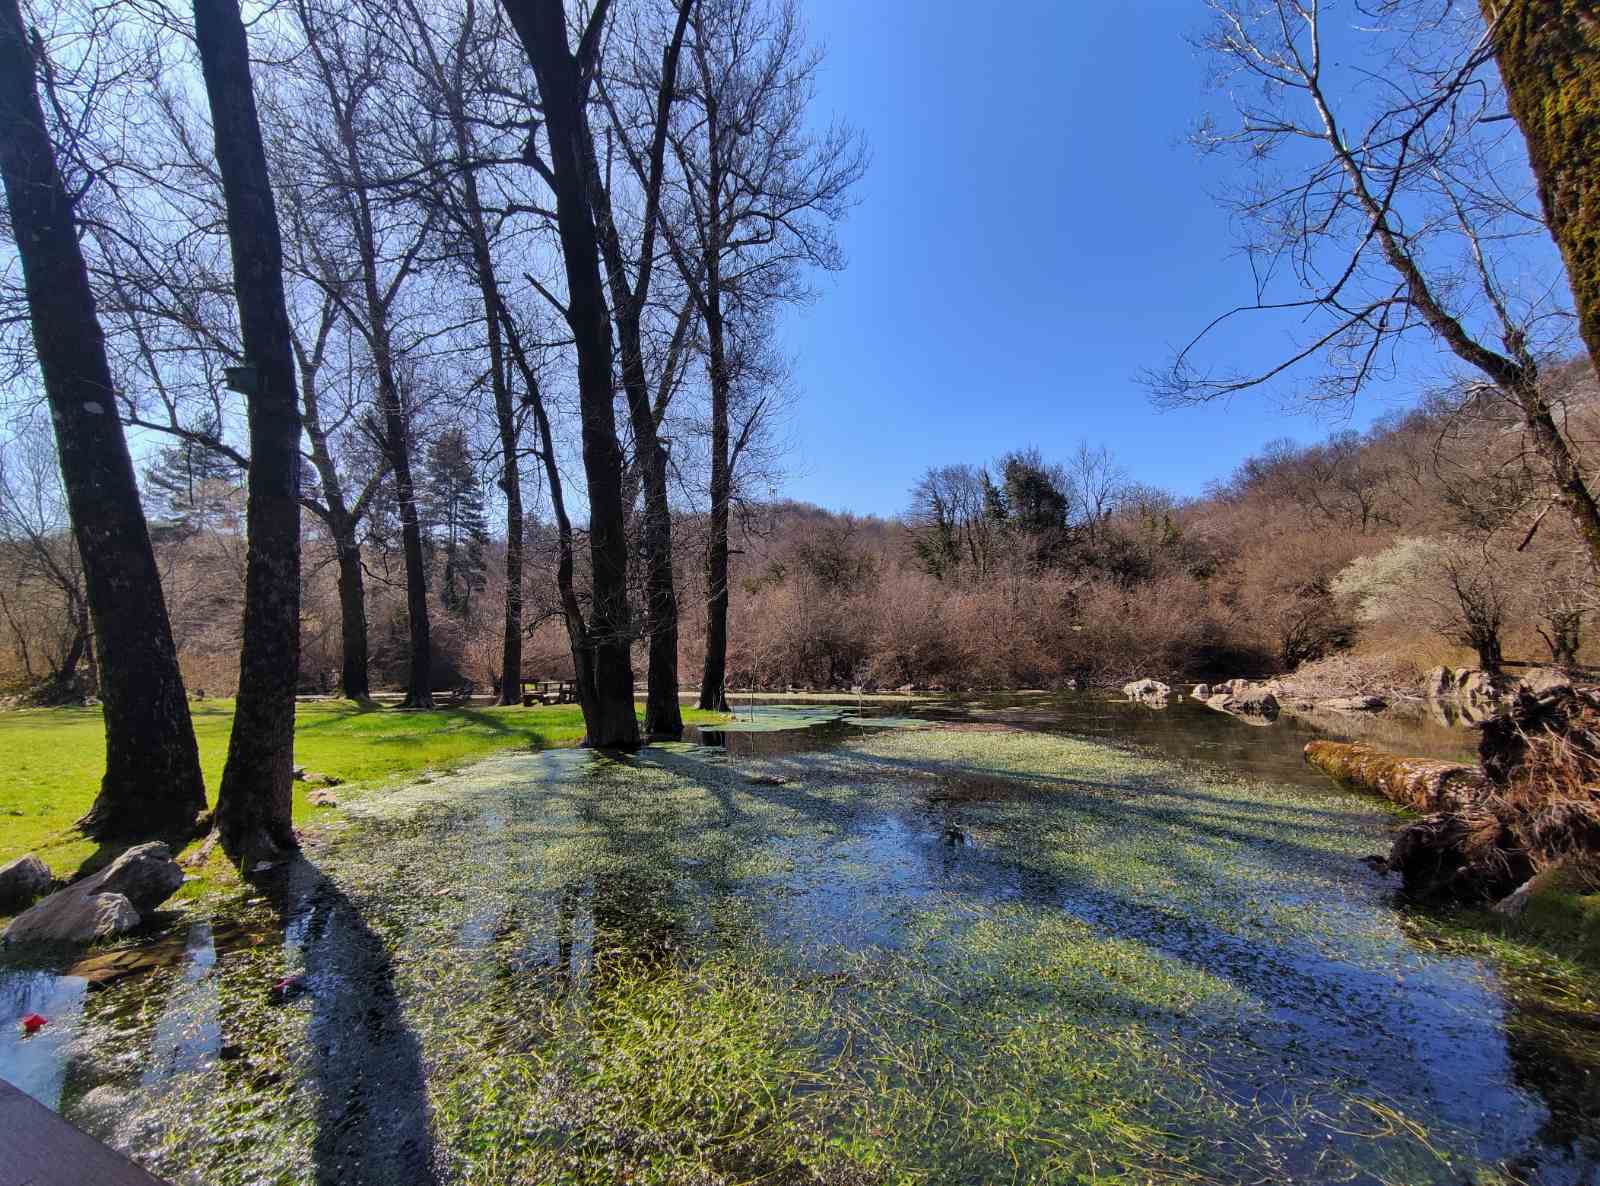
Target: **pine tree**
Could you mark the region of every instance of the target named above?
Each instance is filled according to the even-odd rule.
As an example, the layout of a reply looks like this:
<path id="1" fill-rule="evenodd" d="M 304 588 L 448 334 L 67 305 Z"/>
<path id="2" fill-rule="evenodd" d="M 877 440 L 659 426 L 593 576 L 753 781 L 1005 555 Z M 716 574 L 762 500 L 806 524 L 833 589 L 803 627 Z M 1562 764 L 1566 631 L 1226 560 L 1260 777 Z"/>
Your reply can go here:
<path id="1" fill-rule="evenodd" d="M 183 438 L 177 444 L 160 449 L 155 461 L 145 469 L 145 495 L 151 511 L 153 535 L 186 538 L 217 526 L 229 516 L 231 502 L 239 490 L 238 471 L 231 461 L 195 439 Z M 200 437 L 220 439 L 220 424 L 214 415 L 202 420 L 195 430 Z"/>
<path id="2" fill-rule="evenodd" d="M 443 568 L 440 577 L 440 600 L 447 611 L 463 619 L 471 617 L 472 597 L 486 586 L 488 536 L 482 485 L 471 459 L 465 434 L 458 428 L 444 432 L 429 448 L 421 501 L 426 535 L 436 555 L 443 559 Z"/>

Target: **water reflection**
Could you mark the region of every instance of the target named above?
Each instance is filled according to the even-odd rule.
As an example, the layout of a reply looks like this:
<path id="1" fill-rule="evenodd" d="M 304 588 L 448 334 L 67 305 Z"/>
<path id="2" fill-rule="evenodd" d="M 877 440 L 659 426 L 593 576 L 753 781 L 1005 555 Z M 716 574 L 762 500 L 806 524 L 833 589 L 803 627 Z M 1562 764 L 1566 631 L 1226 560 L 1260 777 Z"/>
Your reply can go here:
<path id="1" fill-rule="evenodd" d="M 0 1077 L 52 1109 L 60 1107 L 67 1076 L 68 1053 L 81 1023 L 88 984 L 83 978 L 61 976 L 47 970 L 12 968 L 0 970 Z M 21 1019 L 32 1012 L 49 1019 L 45 1028 L 29 1036 L 24 1031 Z"/>

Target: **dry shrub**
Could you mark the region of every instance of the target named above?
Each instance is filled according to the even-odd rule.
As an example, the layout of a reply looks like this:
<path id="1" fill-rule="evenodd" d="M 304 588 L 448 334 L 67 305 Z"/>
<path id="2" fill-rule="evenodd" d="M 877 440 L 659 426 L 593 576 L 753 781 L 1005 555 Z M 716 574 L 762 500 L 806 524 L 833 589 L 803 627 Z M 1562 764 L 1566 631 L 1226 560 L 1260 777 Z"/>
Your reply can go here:
<path id="1" fill-rule="evenodd" d="M 1523 845 L 1542 868 L 1571 857 L 1600 853 L 1600 689 L 1561 690 L 1538 698 L 1523 692 L 1510 709 L 1485 725 L 1479 751 L 1486 770 L 1501 787 L 1498 808 L 1512 823 Z"/>
<path id="2" fill-rule="evenodd" d="M 1407 656 L 1390 654 L 1361 654 L 1341 652 L 1304 665 L 1287 675 L 1279 677 L 1277 682 L 1288 695 L 1312 700 L 1340 696 L 1377 695 L 1391 698 L 1418 694 L 1425 671 Z"/>

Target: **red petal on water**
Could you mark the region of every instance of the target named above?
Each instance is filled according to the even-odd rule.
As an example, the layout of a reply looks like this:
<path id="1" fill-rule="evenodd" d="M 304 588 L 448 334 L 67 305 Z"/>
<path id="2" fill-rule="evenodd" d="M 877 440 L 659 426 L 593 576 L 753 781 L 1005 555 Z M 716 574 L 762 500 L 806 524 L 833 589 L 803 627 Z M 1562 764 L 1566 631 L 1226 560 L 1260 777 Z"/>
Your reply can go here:
<path id="1" fill-rule="evenodd" d="M 22 1018 L 22 1026 L 26 1033 L 32 1034 L 48 1024 L 48 1019 L 37 1013 L 29 1013 Z"/>

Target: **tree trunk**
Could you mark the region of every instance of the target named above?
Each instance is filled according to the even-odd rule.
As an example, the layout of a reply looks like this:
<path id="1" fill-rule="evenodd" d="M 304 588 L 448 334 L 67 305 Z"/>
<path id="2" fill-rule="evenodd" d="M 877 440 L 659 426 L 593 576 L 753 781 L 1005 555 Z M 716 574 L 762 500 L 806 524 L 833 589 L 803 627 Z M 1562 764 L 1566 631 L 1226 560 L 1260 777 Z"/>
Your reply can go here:
<path id="1" fill-rule="evenodd" d="M 1490 633 L 1476 638 L 1473 643 L 1480 669 L 1493 678 L 1501 674 L 1503 666 L 1503 653 L 1501 641 L 1497 633 Z"/>
<path id="2" fill-rule="evenodd" d="M 548 177 L 556 196 L 558 225 L 567 282 L 567 320 L 574 336 L 577 354 L 583 457 L 589 500 L 593 607 L 585 641 L 591 655 L 592 705 L 585 705 L 587 745 L 636 749 L 640 737 L 633 702 L 630 617 L 627 600 L 627 546 L 622 499 L 622 454 L 616 431 L 612 389 L 612 346 L 610 320 L 601 277 L 598 241 L 586 183 L 584 146 L 590 143 L 585 114 L 587 84 L 583 68 L 568 48 L 565 7 L 561 0 L 501 0 L 531 62 L 539 88 L 552 159 Z"/>
<path id="3" fill-rule="evenodd" d="M 302 361 L 302 392 L 305 432 L 311 443 L 310 457 L 322 485 L 324 502 L 319 511 L 333 537 L 338 564 L 337 583 L 341 613 L 341 694 L 355 701 L 370 700 L 368 627 L 365 613 L 362 559 L 356 528 L 372 489 L 359 498 L 353 514 L 346 504 L 342 481 L 328 448 L 326 431 L 322 428 L 315 368 Z"/>
<path id="4" fill-rule="evenodd" d="M 727 712 L 726 677 L 729 541 L 728 536 L 731 481 L 729 458 L 728 385 L 723 322 L 713 268 L 707 283 L 707 311 L 708 367 L 711 396 L 711 432 L 710 519 L 705 568 L 707 591 L 706 644 L 699 708 Z"/>
<path id="5" fill-rule="evenodd" d="M 501 484 L 506 500 L 506 543 L 505 576 L 506 586 L 499 704 L 508 706 L 520 703 L 522 656 L 523 567 L 524 529 L 516 433 L 510 393 L 504 377 L 503 362 L 495 364 L 500 375 L 496 382 L 496 409 L 500 432 L 503 459 Z M 498 319 L 491 310 L 486 310 L 492 335 L 498 336 Z M 491 353 L 500 352 L 497 342 Z"/>
<path id="6" fill-rule="evenodd" d="M 402 708 L 429 709 L 434 707 L 431 688 L 431 626 L 427 602 L 427 577 L 410 455 L 407 425 L 401 401 L 385 346 L 373 352 L 384 356 L 378 365 L 380 397 L 384 420 L 384 444 L 388 464 L 394 477 L 396 497 L 402 524 L 402 547 L 405 567 L 411 666 L 409 684 Z"/>
<path id="7" fill-rule="evenodd" d="M 1366 745 L 1320 740 L 1307 743 L 1303 755 L 1308 764 L 1345 786 L 1376 793 L 1400 805 L 1425 813 L 1476 809 L 1495 792 L 1492 784 L 1479 766 L 1397 755 Z"/>
<path id="8" fill-rule="evenodd" d="M 0 0 L 0 165 L 31 318 L 37 354 L 54 427 L 71 523 L 83 566 L 89 610 L 97 637 L 106 737 L 106 768 L 98 797 L 79 825 L 92 838 L 186 837 L 205 805 L 203 780 L 172 634 L 128 448 L 118 415 L 112 379 L 70 201 L 58 171 L 35 85 L 35 65 L 16 0 Z"/>
<path id="9" fill-rule="evenodd" d="M 1600 359 L 1600 176 L 1594 165 L 1600 158 L 1600 20 L 1588 0 L 1481 0 L 1486 19 L 1499 21 L 1494 48 L 1511 110 L 1525 136 L 1546 219 L 1564 259 L 1576 301 L 1580 329 L 1592 358 Z"/>
<path id="10" fill-rule="evenodd" d="M 472 241 L 473 263 L 483 304 L 496 420 L 502 455 L 500 486 L 506 499 L 505 599 L 499 703 L 505 707 L 520 703 L 522 656 L 522 638 L 524 525 L 519 466 L 519 440 L 499 312 L 499 288 L 475 177 L 468 169 L 463 180 L 464 213 Z M 458 151 L 464 161 L 469 155 L 464 112 L 452 111 Z"/>
<path id="11" fill-rule="evenodd" d="M 352 532 L 348 538 L 336 540 L 338 563 L 337 585 L 341 609 L 342 664 L 341 673 L 341 693 L 346 698 L 358 701 L 370 700 L 368 633 L 364 602 L 364 579 L 361 552 Z"/>
<path id="12" fill-rule="evenodd" d="M 1564 260 L 1575 301 L 1580 330 L 1592 360 L 1600 361 L 1600 173 L 1594 165 L 1600 158 L 1600 20 L 1588 0 L 1481 0 L 1486 20 L 1498 22 L 1493 45 L 1512 112 L 1524 134 L 1545 217 Z M 1561 499 L 1574 518 L 1594 563 L 1600 568 L 1600 510 L 1575 461 L 1563 448 L 1553 464 Z M 1529 418 L 1541 452 L 1549 456 L 1548 439 L 1562 440 L 1546 408 L 1544 416 Z"/>
<path id="13" fill-rule="evenodd" d="M 648 737 L 679 738 L 683 730 L 678 684 L 678 605 L 674 581 L 671 516 L 668 495 L 668 457 L 660 439 L 642 354 L 641 322 L 652 273 L 657 216 L 670 109 L 676 86 L 677 65 L 692 3 L 680 0 L 674 32 L 664 54 L 646 175 L 642 238 L 634 286 L 629 290 L 627 263 L 586 120 L 581 123 L 578 147 L 586 173 L 618 331 L 622 377 L 644 492 L 644 510 L 640 541 L 645 567 L 646 632 L 649 642 L 644 731 Z"/>
<path id="14" fill-rule="evenodd" d="M 291 819 L 295 702 L 299 662 L 300 600 L 300 416 L 290 330 L 283 289 L 281 240 L 251 81 L 246 34 L 237 0 L 194 0 L 196 36 L 212 117 L 217 161 L 223 185 L 237 301 L 247 370 L 245 383 L 251 446 L 248 476 L 246 584 L 238 698 L 215 819 L 225 851 L 246 870 L 257 859 L 297 848 Z"/>

